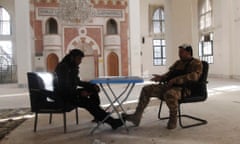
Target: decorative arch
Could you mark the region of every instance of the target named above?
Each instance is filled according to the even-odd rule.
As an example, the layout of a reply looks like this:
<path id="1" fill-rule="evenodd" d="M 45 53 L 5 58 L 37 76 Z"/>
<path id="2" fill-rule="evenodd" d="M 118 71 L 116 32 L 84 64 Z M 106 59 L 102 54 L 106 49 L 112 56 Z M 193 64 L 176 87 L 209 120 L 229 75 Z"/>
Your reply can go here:
<path id="1" fill-rule="evenodd" d="M 118 55 L 114 52 L 112 52 L 108 54 L 107 59 L 107 66 L 108 76 L 119 76 L 119 60 Z"/>
<path id="2" fill-rule="evenodd" d="M 90 37 L 86 35 L 86 32 L 83 33 L 85 34 L 80 34 L 80 35 L 71 40 L 67 47 L 66 52 L 67 54 L 68 52 L 68 51 L 72 49 L 77 48 L 81 49 L 85 54 L 85 55 L 89 55 L 90 53 L 90 56 L 93 52 L 91 51 L 95 51 L 99 56 L 100 54 L 100 49 L 98 45 L 95 40 Z M 84 31 L 85 30 L 78 30 L 80 31 Z M 89 49 L 90 48 L 92 49 Z"/>
<path id="3" fill-rule="evenodd" d="M 47 71 L 50 72 L 54 72 L 56 67 L 59 62 L 59 59 L 57 55 L 53 53 L 52 53 L 48 55 L 47 58 Z"/>
<path id="4" fill-rule="evenodd" d="M 100 49 L 96 42 L 92 38 L 87 36 L 85 32 L 84 34 L 81 34 L 73 39 L 69 44 L 67 48 L 66 53 L 67 53 L 72 49 L 76 49 L 74 48 L 80 49 L 84 52 L 85 56 L 82 62 L 80 68 L 81 66 L 80 75 L 81 79 L 87 80 L 92 79 L 98 76 L 99 74 L 98 69 L 99 71 L 99 64 L 98 57 L 100 54 Z M 80 30 L 83 31 L 85 30 Z"/>

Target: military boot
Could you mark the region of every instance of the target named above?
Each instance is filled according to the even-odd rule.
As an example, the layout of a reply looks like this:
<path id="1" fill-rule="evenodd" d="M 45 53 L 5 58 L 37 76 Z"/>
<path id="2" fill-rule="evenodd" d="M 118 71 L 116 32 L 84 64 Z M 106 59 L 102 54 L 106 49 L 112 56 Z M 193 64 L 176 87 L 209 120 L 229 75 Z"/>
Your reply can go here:
<path id="1" fill-rule="evenodd" d="M 136 108 L 136 110 L 134 114 L 122 114 L 123 118 L 128 121 L 132 122 L 135 126 L 139 126 L 143 112 L 147 105 L 148 105 L 150 98 L 149 94 L 148 94 L 149 92 L 147 91 L 149 91 L 147 87 L 143 87 L 142 91 L 141 92 L 138 104 Z"/>
<path id="2" fill-rule="evenodd" d="M 177 126 L 177 113 L 170 113 L 170 115 L 169 120 L 167 125 L 167 129 L 175 129 Z"/>
<path id="3" fill-rule="evenodd" d="M 141 118 L 141 115 L 136 115 L 135 113 L 133 114 L 125 114 L 123 113 L 122 115 L 123 119 L 124 119 L 131 122 L 136 126 L 139 126 Z"/>

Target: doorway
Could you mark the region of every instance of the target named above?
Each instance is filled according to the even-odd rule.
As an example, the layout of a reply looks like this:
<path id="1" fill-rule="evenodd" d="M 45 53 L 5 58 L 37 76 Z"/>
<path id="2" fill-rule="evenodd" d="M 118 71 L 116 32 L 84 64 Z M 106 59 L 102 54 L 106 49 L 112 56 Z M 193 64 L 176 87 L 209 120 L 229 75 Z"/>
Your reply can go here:
<path id="1" fill-rule="evenodd" d="M 57 55 L 52 53 L 53 54 L 49 54 L 47 57 L 47 71 L 50 72 L 54 72 L 57 65 L 59 61 L 58 56 Z"/>
<path id="2" fill-rule="evenodd" d="M 111 52 L 107 57 L 107 66 L 108 76 L 119 76 L 119 60 L 117 54 L 113 52 Z"/>

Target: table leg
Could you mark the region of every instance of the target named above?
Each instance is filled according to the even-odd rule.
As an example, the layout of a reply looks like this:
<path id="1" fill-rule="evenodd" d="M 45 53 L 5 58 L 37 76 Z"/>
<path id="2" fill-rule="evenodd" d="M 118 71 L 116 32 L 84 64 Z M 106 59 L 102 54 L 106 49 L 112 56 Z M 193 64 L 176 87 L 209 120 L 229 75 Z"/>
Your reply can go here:
<path id="1" fill-rule="evenodd" d="M 135 85 L 135 83 L 129 84 L 131 83 L 129 83 L 122 92 L 121 92 L 119 96 L 116 96 L 116 95 L 110 85 L 111 84 L 107 84 L 108 89 L 110 90 L 111 94 L 114 98 L 114 100 L 111 99 L 110 96 L 104 87 L 103 84 L 100 84 L 100 86 L 104 93 L 107 97 L 108 101 L 110 102 L 110 106 L 109 106 L 104 110 L 108 110 L 111 107 L 114 109 L 99 123 L 97 125 L 91 132 L 92 135 L 96 129 L 101 125 L 99 124 L 103 124 L 112 114 L 112 113 L 116 112 L 116 113 L 121 120 L 123 124 L 127 131 L 128 132 L 129 132 L 128 128 L 125 123 L 125 122 L 122 117 L 117 108 L 118 107 L 120 107 L 123 112 L 125 112 L 125 111 L 122 106 L 123 102 L 126 101 L 130 94 L 132 90 Z M 123 100 L 120 101 L 120 99 L 126 92 L 126 95 Z M 117 103 L 117 106 L 114 105 L 114 103 Z M 129 88 L 130 86 L 130 90 Z"/>

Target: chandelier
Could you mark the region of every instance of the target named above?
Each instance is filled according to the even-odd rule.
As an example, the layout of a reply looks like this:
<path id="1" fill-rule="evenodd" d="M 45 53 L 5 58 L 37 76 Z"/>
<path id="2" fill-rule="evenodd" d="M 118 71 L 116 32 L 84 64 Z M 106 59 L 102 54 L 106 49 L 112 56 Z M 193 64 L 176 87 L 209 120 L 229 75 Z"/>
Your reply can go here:
<path id="1" fill-rule="evenodd" d="M 84 25 L 91 20 L 91 19 L 95 14 L 95 9 L 93 8 L 93 4 L 88 0 L 59 0 L 59 5 L 58 18 L 64 22 L 62 23 L 75 24 Z"/>

